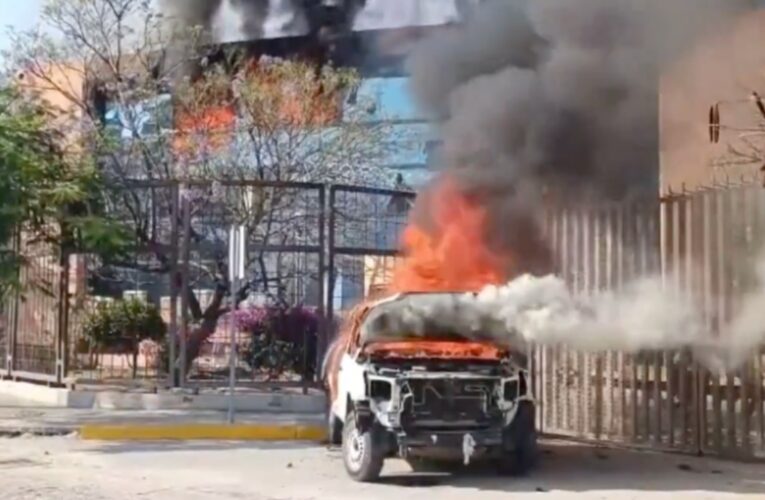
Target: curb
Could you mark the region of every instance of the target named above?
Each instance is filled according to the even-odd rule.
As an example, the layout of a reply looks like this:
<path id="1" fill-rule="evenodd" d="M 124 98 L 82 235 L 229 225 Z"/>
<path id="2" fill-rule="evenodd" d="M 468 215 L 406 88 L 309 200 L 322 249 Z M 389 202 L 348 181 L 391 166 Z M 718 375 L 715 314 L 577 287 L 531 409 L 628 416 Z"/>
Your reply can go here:
<path id="1" fill-rule="evenodd" d="M 17 438 L 26 436 L 41 437 L 53 437 L 68 436 L 78 432 L 76 428 L 61 428 L 57 427 L 51 428 L 29 428 L 19 427 L 17 428 L 0 428 L 0 438 Z"/>
<path id="2" fill-rule="evenodd" d="M 79 432 L 80 438 L 84 440 L 115 441 L 147 441 L 170 440 L 218 440 L 241 441 L 313 441 L 320 442 L 326 440 L 327 434 L 325 427 L 318 425 L 279 425 L 257 424 L 195 424 L 173 425 L 111 425 L 87 424 L 80 427 Z"/>

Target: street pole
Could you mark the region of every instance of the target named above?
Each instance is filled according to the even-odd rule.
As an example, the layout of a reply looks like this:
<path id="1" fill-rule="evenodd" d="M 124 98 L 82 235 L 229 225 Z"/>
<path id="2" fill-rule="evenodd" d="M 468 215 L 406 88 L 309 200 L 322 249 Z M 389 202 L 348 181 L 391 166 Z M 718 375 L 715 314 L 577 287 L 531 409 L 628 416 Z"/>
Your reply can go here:
<path id="1" fill-rule="evenodd" d="M 235 396 L 237 353 L 237 348 L 236 329 L 233 323 L 233 314 L 236 310 L 238 305 L 236 296 L 241 282 L 244 278 L 245 259 L 246 247 L 246 234 L 244 226 L 232 226 L 230 230 L 229 241 L 229 279 L 230 291 L 231 311 L 228 323 L 230 339 L 229 375 L 228 423 L 233 425 L 235 417 Z"/>

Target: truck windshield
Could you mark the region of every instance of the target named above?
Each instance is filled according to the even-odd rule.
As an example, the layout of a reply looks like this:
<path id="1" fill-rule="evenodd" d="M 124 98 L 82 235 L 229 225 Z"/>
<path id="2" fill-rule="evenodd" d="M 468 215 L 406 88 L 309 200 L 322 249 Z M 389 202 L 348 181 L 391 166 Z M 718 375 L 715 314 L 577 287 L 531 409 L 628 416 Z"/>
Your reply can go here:
<path id="1" fill-rule="evenodd" d="M 466 307 L 465 294 L 455 293 L 422 293 L 404 295 L 377 305 L 370 311 L 361 326 L 360 339 L 362 344 L 416 340 L 480 342 L 488 342 L 503 347 L 511 346 L 515 337 L 507 332 L 503 325 L 490 323 L 486 315 L 483 315 L 473 307 Z"/>

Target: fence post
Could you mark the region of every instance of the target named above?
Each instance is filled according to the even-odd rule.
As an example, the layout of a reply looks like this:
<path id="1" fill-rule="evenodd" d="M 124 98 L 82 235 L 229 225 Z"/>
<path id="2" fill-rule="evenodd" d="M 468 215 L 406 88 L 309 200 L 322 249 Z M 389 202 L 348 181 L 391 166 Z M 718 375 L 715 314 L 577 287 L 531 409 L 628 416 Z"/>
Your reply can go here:
<path id="1" fill-rule="evenodd" d="M 245 226 L 234 225 L 230 228 L 229 243 L 229 260 L 228 264 L 231 308 L 232 313 L 237 309 L 237 291 L 242 280 L 245 279 L 247 246 L 247 236 Z M 227 322 L 230 336 L 229 369 L 229 386 L 228 419 L 229 425 L 234 423 L 237 355 L 237 348 L 236 329 L 230 316 Z"/>
<path id="2" fill-rule="evenodd" d="M 315 382 L 321 382 L 321 372 L 322 368 L 321 364 L 323 357 L 328 345 L 328 336 L 329 326 L 327 322 L 327 313 L 325 301 L 325 286 L 327 275 L 326 260 L 325 262 L 326 254 L 326 186 L 323 185 L 318 188 L 319 204 L 318 231 L 318 301 L 318 314 L 319 322 L 317 336 L 318 334 L 314 375 Z M 305 384 L 304 385 L 304 392 L 307 392 Z"/>
<path id="3" fill-rule="evenodd" d="M 329 192 L 328 236 L 327 275 L 327 286 L 326 307 L 327 325 L 329 329 L 333 326 L 334 316 L 334 297 L 335 275 L 335 258 L 336 206 L 336 186 L 330 186 Z"/>
<path id="4" fill-rule="evenodd" d="M 178 281 L 179 263 L 179 218 L 180 214 L 179 189 L 177 184 L 173 184 L 171 199 L 172 206 L 171 211 L 172 215 L 171 224 L 171 250 L 170 291 L 170 317 L 168 347 L 168 364 L 167 368 L 168 372 L 168 385 L 173 388 L 178 387 L 179 384 L 177 366 L 177 354 L 176 350 L 178 339 L 178 303 L 179 285 Z"/>
<path id="5" fill-rule="evenodd" d="M 62 385 L 67 374 L 68 342 L 68 316 L 69 302 L 68 295 L 69 253 L 62 247 L 59 254 L 59 281 L 57 313 L 57 320 L 55 342 L 56 349 L 55 374 L 55 381 L 57 385 Z"/>
<path id="6" fill-rule="evenodd" d="M 188 197 L 187 186 L 181 186 L 180 200 L 182 217 L 182 222 L 181 259 L 181 326 L 179 366 L 179 386 L 184 387 L 186 382 L 187 342 L 189 325 L 188 296 L 190 284 L 190 226 L 191 220 L 190 205 Z"/>
<path id="7" fill-rule="evenodd" d="M 6 316 L 6 327 L 8 330 L 6 333 L 6 358 L 5 363 L 8 377 L 12 377 L 15 369 L 16 358 L 15 354 L 17 341 L 18 327 L 18 315 L 20 296 L 20 290 L 13 290 L 11 294 L 12 299 L 8 300 L 9 310 L 9 315 Z M 13 242 L 14 249 L 18 254 L 21 244 L 21 238 L 20 231 L 15 231 Z M 19 268 L 17 277 L 20 282 L 20 275 L 21 271 Z"/>

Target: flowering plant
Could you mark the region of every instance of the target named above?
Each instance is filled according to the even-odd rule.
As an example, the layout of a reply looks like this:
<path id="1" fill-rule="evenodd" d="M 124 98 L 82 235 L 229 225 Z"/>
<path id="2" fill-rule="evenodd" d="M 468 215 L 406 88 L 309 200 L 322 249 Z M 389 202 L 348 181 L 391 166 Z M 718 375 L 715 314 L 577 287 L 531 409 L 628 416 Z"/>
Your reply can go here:
<path id="1" fill-rule="evenodd" d="M 314 373 L 316 362 L 316 342 L 320 319 L 318 312 L 313 308 L 302 306 L 285 307 L 271 306 L 254 306 L 237 310 L 231 314 L 232 325 L 239 330 L 249 332 L 253 337 L 247 353 L 247 359 L 253 368 L 267 371 L 272 375 L 277 375 L 285 371 L 290 371 L 308 377 Z"/>

